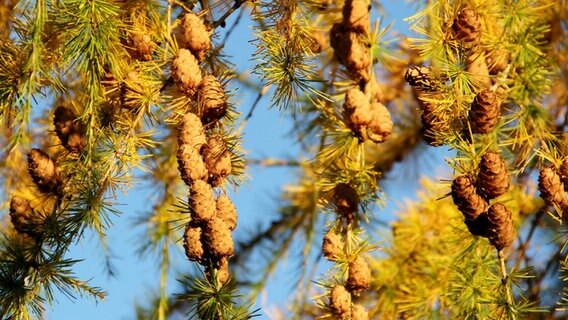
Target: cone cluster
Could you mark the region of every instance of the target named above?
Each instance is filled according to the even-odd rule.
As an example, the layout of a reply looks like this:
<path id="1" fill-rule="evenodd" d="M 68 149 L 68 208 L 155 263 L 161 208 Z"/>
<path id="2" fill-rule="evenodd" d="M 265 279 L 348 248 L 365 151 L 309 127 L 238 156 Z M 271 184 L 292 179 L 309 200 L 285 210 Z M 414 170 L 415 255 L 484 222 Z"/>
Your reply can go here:
<path id="1" fill-rule="evenodd" d="M 353 295 L 357 296 L 363 291 L 369 289 L 371 278 L 371 272 L 368 264 L 362 256 L 358 256 L 348 264 L 348 278 L 345 286 L 337 285 L 329 292 L 329 302 L 330 308 L 334 315 L 339 319 L 368 319 L 368 313 L 364 306 L 357 304 L 351 304 Z"/>
<path id="2" fill-rule="evenodd" d="M 496 94 L 491 90 L 484 90 L 476 95 L 470 109 L 469 118 L 472 124 L 472 132 L 477 133 L 486 134 L 492 131 L 498 123 L 500 114 L 500 102 L 499 102 Z"/>
<path id="3" fill-rule="evenodd" d="M 566 175 L 568 172 L 568 161 L 565 160 L 558 171 L 553 167 L 545 167 L 540 170 L 538 181 L 538 186 L 541 196 L 547 204 L 560 208 L 566 208 L 568 205 L 568 201 L 565 196 L 565 192 L 567 187 L 565 183 L 568 177 Z"/>
<path id="4" fill-rule="evenodd" d="M 204 266 L 206 276 L 211 280 L 216 279 L 218 284 L 225 284 L 230 278 L 229 264 L 228 259 L 235 253 L 232 232 L 237 226 L 237 210 L 229 197 L 223 194 L 216 196 L 215 188 L 221 185 L 232 172 L 232 154 L 221 134 L 211 134 L 209 129 L 226 115 L 228 107 L 227 99 L 223 87 L 215 76 L 203 74 L 199 64 L 211 49 L 210 30 L 197 14 L 189 13 L 182 18 L 180 40 L 182 46 L 172 64 L 172 78 L 181 92 L 198 104 L 194 112 L 187 112 L 179 123 L 177 159 L 181 178 L 189 188 L 188 205 L 191 218 L 186 225 L 183 240 L 185 252 L 188 259 Z"/>
<path id="5" fill-rule="evenodd" d="M 509 181 L 506 163 L 498 153 L 494 152 L 488 152 L 482 156 L 479 168 L 479 173 L 477 177 L 477 181 L 466 175 L 462 175 L 455 178 L 452 183 L 451 192 L 453 202 L 464 216 L 464 222 L 472 235 L 478 236 L 487 237 L 492 245 L 499 251 L 513 243 L 515 231 L 511 213 L 507 207 L 499 202 L 489 204 L 490 200 L 505 193 L 509 187 Z"/>
<path id="6" fill-rule="evenodd" d="M 78 153 L 86 146 L 86 137 L 85 137 L 83 124 L 77 120 L 77 115 L 70 109 L 64 106 L 60 106 L 55 109 L 53 121 L 55 132 L 61 142 L 62 146 L 71 152 Z"/>
<path id="7" fill-rule="evenodd" d="M 392 132 L 393 124 L 388 109 L 374 97 L 370 97 L 358 88 L 352 88 L 347 91 L 344 106 L 344 116 L 346 123 L 359 138 L 362 141 L 370 140 L 376 143 L 384 142 Z"/>
<path id="8" fill-rule="evenodd" d="M 34 183 L 42 193 L 51 193 L 59 195 L 61 194 L 62 181 L 59 175 L 57 167 L 53 160 L 49 156 L 48 154 L 34 147 L 27 155 L 28 165 L 28 171 Z"/>

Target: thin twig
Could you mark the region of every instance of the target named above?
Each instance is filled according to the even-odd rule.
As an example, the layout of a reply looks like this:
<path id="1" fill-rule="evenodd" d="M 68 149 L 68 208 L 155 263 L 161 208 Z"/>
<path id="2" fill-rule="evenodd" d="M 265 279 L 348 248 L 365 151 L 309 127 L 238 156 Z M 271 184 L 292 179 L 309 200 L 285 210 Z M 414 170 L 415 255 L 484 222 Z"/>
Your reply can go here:
<path id="1" fill-rule="evenodd" d="M 294 166 L 298 166 L 300 165 L 300 161 L 293 160 L 279 159 L 270 158 L 267 158 L 263 159 L 247 159 L 246 163 L 248 164 L 246 165 L 256 165 L 268 167 Z"/>
<path id="2" fill-rule="evenodd" d="M 245 0 L 235 0 L 235 1 L 232 7 L 221 17 L 216 21 L 212 25 L 214 29 L 220 26 L 224 26 L 225 24 L 226 19 L 235 11 L 240 8 L 242 4 L 243 4 L 247 1 Z"/>

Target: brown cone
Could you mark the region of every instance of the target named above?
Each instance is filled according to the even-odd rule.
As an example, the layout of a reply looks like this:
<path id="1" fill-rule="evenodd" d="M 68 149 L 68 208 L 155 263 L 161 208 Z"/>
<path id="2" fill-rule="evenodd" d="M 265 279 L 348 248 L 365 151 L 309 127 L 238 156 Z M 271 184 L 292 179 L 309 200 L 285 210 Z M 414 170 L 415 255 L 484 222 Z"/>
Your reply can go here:
<path id="1" fill-rule="evenodd" d="M 179 125 L 178 130 L 178 145 L 182 145 L 186 144 L 191 146 L 200 152 L 202 147 L 206 142 L 206 138 L 201 121 L 198 116 L 192 113 L 187 113 L 182 120 Z"/>
<path id="2" fill-rule="evenodd" d="M 488 152 L 483 155 L 479 165 L 478 188 L 478 193 L 488 199 L 493 199 L 505 193 L 509 188 L 509 176 L 506 162 L 499 153 L 493 152 Z"/>
<path id="3" fill-rule="evenodd" d="M 337 285 L 330 291 L 330 306 L 336 315 L 343 316 L 348 315 L 351 308 L 351 296 L 344 286 Z"/>
<path id="4" fill-rule="evenodd" d="M 511 54 L 507 50 L 501 49 L 496 49 L 498 50 L 493 50 L 488 53 L 486 57 L 486 62 L 488 66 L 489 72 L 491 75 L 495 75 L 505 70 L 511 59 Z"/>
<path id="5" fill-rule="evenodd" d="M 415 89 L 419 91 L 424 91 L 431 92 L 435 91 L 439 88 L 441 80 L 436 79 L 432 74 L 430 68 L 421 66 L 413 66 L 406 71 L 405 75 L 405 79 L 407 83 Z"/>
<path id="6" fill-rule="evenodd" d="M 475 220 L 484 212 L 488 210 L 488 204 L 481 196 L 476 193 L 474 186 L 470 178 L 464 175 L 462 175 L 455 178 L 452 183 L 451 189 L 451 193 L 454 203 L 467 220 Z"/>
<path id="7" fill-rule="evenodd" d="M 234 254 L 234 246 L 231 231 L 225 223 L 219 217 L 214 217 L 208 221 L 205 228 L 204 237 L 204 243 L 207 248 L 208 252 L 214 257 L 218 258 L 229 257 Z"/>
<path id="8" fill-rule="evenodd" d="M 197 149 L 188 144 L 179 145 L 177 153 L 178 167 L 181 175 L 181 179 L 187 184 L 185 185 L 191 186 L 195 181 L 202 180 L 207 180 L 208 176 L 208 172 L 204 162 L 201 155 Z"/>
<path id="9" fill-rule="evenodd" d="M 183 238 L 184 242 L 183 244 L 186 256 L 191 261 L 196 261 L 202 264 L 204 254 L 204 250 L 203 248 L 201 239 L 202 231 L 200 227 L 193 227 L 188 223 L 186 225 Z"/>
<path id="10" fill-rule="evenodd" d="M 138 33 L 134 34 L 130 34 L 128 41 L 128 45 L 127 50 L 132 58 L 143 61 L 148 61 L 152 60 L 152 53 L 154 49 L 155 45 L 151 38 L 151 36 L 147 34 L 141 34 Z"/>
<path id="11" fill-rule="evenodd" d="M 331 261 L 337 261 L 343 254 L 343 246 L 341 236 L 330 230 L 326 234 L 323 239 L 322 247 L 322 251 L 325 258 Z"/>
<path id="12" fill-rule="evenodd" d="M 488 216 L 489 226 L 487 234 L 490 242 L 498 251 L 511 245 L 514 240 L 515 232 L 511 213 L 508 208 L 500 203 L 495 203 L 489 208 L 487 216 Z"/>
<path id="13" fill-rule="evenodd" d="M 380 143 L 385 141 L 390 135 L 392 131 L 393 125 L 389 110 L 380 102 L 373 102 L 370 107 L 372 114 L 372 120 L 368 125 L 366 129 L 365 134 L 370 140 L 376 143 Z M 367 140 L 364 136 L 362 140 Z"/>
<path id="14" fill-rule="evenodd" d="M 199 90 L 199 100 L 201 116 L 204 124 L 212 123 L 222 118 L 227 112 L 227 108 L 228 106 L 226 97 L 223 88 L 214 75 L 208 75 L 203 78 L 201 86 Z"/>
<path id="15" fill-rule="evenodd" d="M 49 155 L 42 151 L 34 148 L 28 154 L 28 170 L 33 181 L 41 192 L 46 193 L 51 193 L 60 194 L 61 188 L 61 183 L 56 166 L 49 156 Z"/>
<path id="16" fill-rule="evenodd" d="M 547 204 L 554 205 L 562 207 L 567 204 L 564 194 L 565 184 L 561 180 L 559 175 L 555 171 L 552 167 L 545 167 L 540 170 L 538 181 L 538 187 L 540 192 L 540 196 L 545 200 Z"/>
<path id="17" fill-rule="evenodd" d="M 344 4 L 343 11 L 343 24 L 348 30 L 359 33 L 365 34 L 369 33 L 370 29 L 370 12 L 371 6 L 367 0 L 346 0 Z"/>
<path id="18" fill-rule="evenodd" d="M 237 211 L 235 206 L 231 200 L 227 195 L 220 195 L 216 201 L 216 214 L 227 226 L 231 231 L 235 229 L 237 225 Z"/>
<path id="19" fill-rule="evenodd" d="M 367 310 L 366 310 L 364 306 L 357 304 L 355 304 L 351 309 L 351 320 L 367 320 L 369 319 L 369 315 Z"/>
<path id="20" fill-rule="evenodd" d="M 436 109 L 434 104 L 429 102 L 423 101 L 422 108 L 423 106 L 421 117 L 422 127 L 421 131 L 424 141 L 430 145 L 436 147 L 443 145 L 445 141 L 444 134 L 450 131 L 450 127 L 446 120 L 440 117 Z"/>
<path id="21" fill-rule="evenodd" d="M 349 263 L 347 285 L 350 290 L 354 291 L 365 290 L 369 288 L 371 279 L 371 272 L 368 264 L 363 257 L 359 256 L 357 258 Z"/>
<path id="22" fill-rule="evenodd" d="M 199 61 L 203 60 L 206 54 L 211 48 L 210 34 L 202 20 L 194 13 L 186 13 L 183 18 L 181 24 L 182 29 L 181 40 L 183 46 L 191 51 Z"/>
<path id="23" fill-rule="evenodd" d="M 495 93 L 490 90 L 482 90 L 474 99 L 469 114 L 470 121 L 472 122 L 473 132 L 485 134 L 491 132 L 495 127 L 499 121 L 500 109 L 500 104 Z"/>
<path id="24" fill-rule="evenodd" d="M 179 49 L 177 57 L 172 61 L 172 76 L 180 91 L 181 91 L 189 97 L 193 97 L 196 93 L 202 81 L 202 74 L 198 62 L 189 50 L 183 49 Z"/>
<path id="25" fill-rule="evenodd" d="M 192 220 L 199 222 L 206 222 L 210 220 L 215 216 L 216 212 L 216 204 L 211 186 L 206 182 L 202 180 L 197 180 L 192 184 L 190 193 L 189 204 Z"/>
<path id="26" fill-rule="evenodd" d="M 466 49 L 471 49 L 475 48 L 479 45 L 481 37 L 481 24 L 480 19 L 476 12 L 469 8 L 465 8 L 460 11 L 458 15 L 454 20 L 452 27 L 452 29 L 455 39 L 461 42 L 462 46 Z"/>
<path id="27" fill-rule="evenodd" d="M 9 216 L 10 215 L 12 225 L 17 232 L 23 234 L 27 234 L 33 237 L 34 233 L 30 225 L 30 222 L 33 216 L 33 210 L 29 203 L 26 199 L 21 198 L 17 196 L 13 196 L 10 202 Z"/>
<path id="28" fill-rule="evenodd" d="M 361 35 L 347 30 L 344 25 L 339 23 L 340 24 L 334 24 L 330 32 L 330 44 L 334 50 L 334 53 L 339 62 L 346 67 L 346 69 L 356 77 L 362 79 L 366 82 L 369 78 L 368 70 L 372 63 L 369 49 L 363 40 Z"/>
<path id="29" fill-rule="evenodd" d="M 568 158 L 562 162 L 562 163 L 560 167 L 560 172 L 564 186 L 564 189 L 567 193 L 568 191 Z"/>
<path id="30" fill-rule="evenodd" d="M 354 213 L 358 211 L 359 196 L 356 190 L 348 184 L 344 183 L 340 183 L 335 186 L 333 192 L 333 196 L 332 200 L 338 212 L 344 216 L 350 216 Z"/>
<path id="31" fill-rule="evenodd" d="M 215 135 L 208 138 L 207 143 L 203 150 L 203 156 L 206 167 L 209 171 L 211 183 L 215 186 L 219 185 L 227 176 L 231 174 L 232 168 L 231 155 L 221 135 Z"/>
<path id="32" fill-rule="evenodd" d="M 76 114 L 71 109 L 61 106 L 60 106 L 55 109 L 53 122 L 55 128 L 55 132 L 61 142 L 62 146 L 69 150 L 69 151 L 79 153 L 86 145 L 86 138 L 84 134 L 82 122 L 76 121 L 77 117 Z"/>

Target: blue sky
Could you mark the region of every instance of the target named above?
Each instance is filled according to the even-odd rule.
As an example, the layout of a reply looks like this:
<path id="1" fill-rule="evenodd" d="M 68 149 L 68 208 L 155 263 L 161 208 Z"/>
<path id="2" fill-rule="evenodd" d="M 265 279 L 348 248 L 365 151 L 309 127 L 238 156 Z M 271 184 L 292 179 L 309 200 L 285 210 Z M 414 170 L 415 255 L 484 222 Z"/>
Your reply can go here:
<path id="1" fill-rule="evenodd" d="M 147 258 L 143 260 L 136 254 L 137 236 L 142 230 L 133 228 L 133 220 L 149 209 L 146 205 L 150 204 L 148 190 L 140 186 L 117 201 L 124 204 L 118 208 L 123 214 L 114 218 L 114 227 L 108 231 L 108 243 L 112 245 L 115 256 L 113 260 L 118 273 L 116 278 L 108 278 L 104 272 L 104 260 L 96 238 L 89 235 L 72 249 L 70 253 L 71 258 L 86 259 L 76 265 L 76 274 L 82 279 L 91 279 L 91 284 L 105 289 L 110 294 L 106 300 L 97 304 L 91 300 L 85 298 L 72 301 L 63 296 L 59 296 L 59 303 L 48 310 L 47 319 L 61 320 L 74 319 L 88 320 L 95 319 L 132 319 L 134 315 L 134 305 L 137 300 L 143 301 L 148 294 L 157 288 L 159 279 L 158 261 Z M 251 180 L 232 196 L 239 212 L 239 226 L 234 233 L 236 238 L 243 238 L 244 232 L 260 222 L 267 225 L 277 209 L 274 199 L 279 196 L 282 186 L 295 180 L 294 172 L 288 168 L 266 168 L 253 166 L 247 169 Z M 289 133 L 291 129 L 291 122 L 277 110 L 267 108 L 267 98 L 260 103 L 244 131 L 244 146 L 251 158 L 273 157 L 278 158 L 287 158 L 297 155 L 299 148 L 293 142 Z M 417 183 L 418 176 L 403 172 L 405 168 L 399 166 L 385 182 L 384 187 L 389 198 L 387 206 L 381 215 L 391 215 L 403 197 L 413 198 Z M 248 41 L 252 38 L 250 21 L 243 19 L 228 43 L 226 53 L 231 56 L 239 71 L 250 70 L 254 62 L 251 59 L 254 48 Z M 289 280 L 281 269 L 270 282 L 263 300 L 258 306 L 283 305 L 293 294 Z M 394 29 L 402 33 L 408 33 L 408 24 L 401 20 L 411 13 L 408 5 L 401 1 L 383 1 L 387 23 L 394 21 Z M 443 152 L 430 152 L 425 155 L 431 161 L 422 161 L 418 169 L 429 166 L 431 173 L 439 172 L 435 164 L 444 166 L 441 160 Z M 241 90 L 236 98 L 241 112 L 247 113 L 257 95 Z M 180 254 L 174 262 L 179 270 L 186 270 L 187 261 Z M 172 292 L 177 288 L 175 280 L 171 279 L 169 287 Z M 265 314 L 260 319 L 268 319 Z"/>

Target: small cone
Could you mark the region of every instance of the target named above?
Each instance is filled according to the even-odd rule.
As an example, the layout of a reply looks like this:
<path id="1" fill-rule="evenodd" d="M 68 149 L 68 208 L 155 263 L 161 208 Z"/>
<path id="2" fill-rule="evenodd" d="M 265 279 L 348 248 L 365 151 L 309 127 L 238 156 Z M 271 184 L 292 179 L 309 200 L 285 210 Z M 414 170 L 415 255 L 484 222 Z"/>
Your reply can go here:
<path id="1" fill-rule="evenodd" d="M 368 264 L 363 257 L 359 256 L 357 258 L 349 263 L 347 285 L 349 289 L 353 291 L 364 290 L 368 289 L 370 285 L 371 277 L 371 272 Z"/>
<path id="2" fill-rule="evenodd" d="M 495 152 L 488 152 L 483 155 L 479 165 L 478 188 L 478 193 L 488 199 L 493 199 L 505 193 L 509 188 L 509 176 L 506 162 L 501 156 L 501 155 Z"/>
<path id="3" fill-rule="evenodd" d="M 228 105 L 226 96 L 222 86 L 213 75 L 208 75 L 203 78 L 199 93 L 200 112 L 204 124 L 212 123 L 224 117 L 227 112 Z"/>
<path id="4" fill-rule="evenodd" d="M 509 63 L 511 59 L 511 54 L 507 50 L 501 49 L 490 51 L 486 57 L 486 62 L 488 66 L 489 72 L 492 75 L 496 75 L 504 71 Z"/>
<path id="5" fill-rule="evenodd" d="M 55 128 L 55 132 L 61 142 L 62 146 L 72 152 L 79 153 L 86 145 L 86 138 L 84 134 L 82 122 L 76 121 L 77 117 L 71 109 L 61 106 L 60 106 L 55 109 L 53 122 Z"/>
<path id="6" fill-rule="evenodd" d="M 183 18 L 181 24 L 182 29 L 181 34 L 181 41 L 183 46 L 191 51 L 199 61 L 203 60 L 206 54 L 211 48 L 210 34 L 202 20 L 194 13 L 186 13 Z"/>
<path id="7" fill-rule="evenodd" d="M 38 149 L 33 148 L 28 154 L 28 170 L 33 181 L 41 192 L 46 193 L 52 193 L 59 194 L 61 190 L 61 181 L 58 174 L 56 165 L 46 153 Z"/>
<path id="8" fill-rule="evenodd" d="M 197 149 L 188 144 L 179 145 L 177 153 L 178 167 L 181 175 L 181 179 L 185 182 L 186 185 L 191 186 L 195 181 L 202 180 L 207 180 L 208 176 L 208 172 L 204 162 L 200 154 Z"/>
<path id="9" fill-rule="evenodd" d="M 348 315 L 351 308 L 351 296 L 344 286 L 337 285 L 330 291 L 330 308 L 334 311 L 336 315 L 343 316 Z"/>
<path id="10" fill-rule="evenodd" d="M 200 152 L 202 147 L 206 142 L 206 138 L 201 121 L 195 114 L 191 113 L 187 113 L 182 120 L 178 128 L 178 145 L 182 145 L 186 144 L 191 146 Z"/>
<path id="11" fill-rule="evenodd" d="M 369 316 L 368 312 L 363 305 L 355 304 L 351 309 L 351 320 L 369 320 Z"/>
<path id="12" fill-rule="evenodd" d="M 351 130 L 363 141 L 368 140 L 368 135 L 367 130 L 374 118 L 375 113 L 380 113 L 380 110 L 374 112 L 367 96 L 363 92 L 356 88 L 347 91 L 344 106 L 344 118 L 346 123 Z"/>
<path id="13" fill-rule="evenodd" d="M 172 61 L 172 76 L 180 91 L 181 91 L 189 97 L 193 97 L 196 93 L 202 81 L 202 75 L 197 61 L 190 51 L 185 49 L 179 49 L 177 57 Z"/>
<path id="14" fill-rule="evenodd" d="M 218 258 L 229 257 L 234 254 L 234 246 L 231 231 L 225 223 L 220 219 L 220 218 L 214 217 L 208 221 L 205 229 L 204 236 L 204 243 L 209 253 L 214 257 Z"/>
<path id="15" fill-rule="evenodd" d="M 199 222 L 206 222 L 210 220 L 215 216 L 216 212 L 216 203 L 211 186 L 206 182 L 202 180 L 197 180 L 192 183 L 190 194 L 189 203 L 192 220 Z"/>
<path id="16" fill-rule="evenodd" d="M 345 28 L 343 24 L 334 24 L 330 32 L 330 44 L 334 51 L 335 56 L 341 64 L 345 66 L 348 71 L 353 74 L 356 78 L 360 78 L 366 82 L 369 80 L 369 75 L 368 70 L 372 63 L 369 48 L 362 38 L 362 36 L 354 32 L 351 32 Z"/>
<path id="17" fill-rule="evenodd" d="M 385 141 L 390 135 L 392 131 L 393 125 L 389 110 L 380 102 L 373 102 L 371 105 L 372 116 L 373 116 L 371 121 L 367 127 L 365 134 L 370 140 L 376 143 L 380 143 Z"/>
<path id="18" fill-rule="evenodd" d="M 436 91 L 439 87 L 440 81 L 436 79 L 432 74 L 430 68 L 421 66 L 415 66 L 408 69 L 405 74 L 405 79 L 407 83 L 415 89 L 419 91 L 423 91 L 430 92 Z"/>
<path id="19" fill-rule="evenodd" d="M 544 199 L 547 204 L 551 205 L 555 205 L 561 207 L 566 206 L 567 202 L 564 195 L 564 188 L 566 188 L 565 184 L 562 182 L 560 177 L 555 171 L 552 167 L 545 167 L 540 170 L 538 181 L 538 187 L 540 192 L 540 196 Z"/>
<path id="20" fill-rule="evenodd" d="M 358 211 L 359 196 L 356 190 L 348 184 L 344 183 L 340 183 L 335 186 L 333 192 L 333 196 L 332 201 L 336 208 L 338 212 L 344 216 L 350 216 Z"/>
<path id="21" fill-rule="evenodd" d="M 331 230 L 326 233 L 323 239 L 322 247 L 322 251 L 325 258 L 331 261 L 337 261 L 343 254 L 343 245 L 341 240 L 341 236 Z"/>
<path id="22" fill-rule="evenodd" d="M 366 0 L 346 0 L 344 4 L 343 11 L 343 25 L 349 30 L 355 32 L 364 34 L 368 34 L 370 30 L 370 11 L 371 7 L 369 2 Z"/>
<path id="23" fill-rule="evenodd" d="M 193 227 L 188 223 L 185 228 L 183 239 L 184 243 L 183 244 L 186 256 L 191 261 L 196 261 L 200 263 L 203 261 L 204 252 L 201 240 L 202 231 L 200 227 Z"/>
<path id="24" fill-rule="evenodd" d="M 470 178 L 464 175 L 462 175 L 455 178 L 452 183 L 451 190 L 453 201 L 464 216 L 466 220 L 472 221 L 477 219 L 482 213 L 487 211 L 488 207 L 488 203 L 479 195 L 476 192 L 473 184 Z"/>
<path id="25" fill-rule="evenodd" d="M 491 132 L 495 127 L 499 121 L 500 109 L 500 104 L 495 93 L 490 90 L 483 90 L 475 97 L 470 110 L 469 115 L 470 120 L 472 123 L 473 132 L 485 134 Z"/>
<path id="26" fill-rule="evenodd" d="M 152 60 L 152 53 L 154 49 L 155 45 L 151 38 L 151 36 L 147 34 L 141 34 L 138 33 L 134 34 L 130 34 L 128 41 L 128 46 L 127 50 L 132 58 L 143 61 L 148 61 Z"/>
<path id="27" fill-rule="evenodd" d="M 460 11 L 458 15 L 454 20 L 452 27 L 452 29 L 455 39 L 461 42 L 463 48 L 468 49 L 472 49 L 477 48 L 480 42 L 481 36 L 481 24 L 480 19 L 476 12 L 469 8 L 465 8 Z"/>
<path id="28" fill-rule="evenodd" d="M 10 215 L 12 225 L 17 232 L 21 234 L 27 234 L 33 237 L 34 233 L 30 225 L 30 222 L 33 216 L 33 210 L 27 200 L 16 196 L 13 196 L 10 202 L 9 216 Z"/>
<path id="29" fill-rule="evenodd" d="M 567 193 L 568 191 L 568 158 L 562 162 L 562 163 L 560 167 L 560 173 L 562 176 L 562 180 L 564 185 L 564 189 Z"/>
<path id="30" fill-rule="evenodd" d="M 237 211 L 235 206 L 231 200 L 227 195 L 221 195 L 217 198 L 216 205 L 216 215 L 226 224 L 228 228 L 232 231 L 236 228 L 237 224 Z"/>
<path id="31" fill-rule="evenodd" d="M 511 213 L 508 208 L 501 203 L 497 202 L 490 207 L 487 216 L 488 216 L 489 226 L 487 233 L 490 243 L 499 251 L 511 245 L 514 240 L 515 232 Z"/>
<path id="32" fill-rule="evenodd" d="M 203 156 L 206 167 L 209 171 L 211 183 L 215 186 L 220 185 L 225 178 L 231 174 L 232 168 L 231 155 L 221 135 L 216 135 L 209 138 L 203 150 Z"/>

